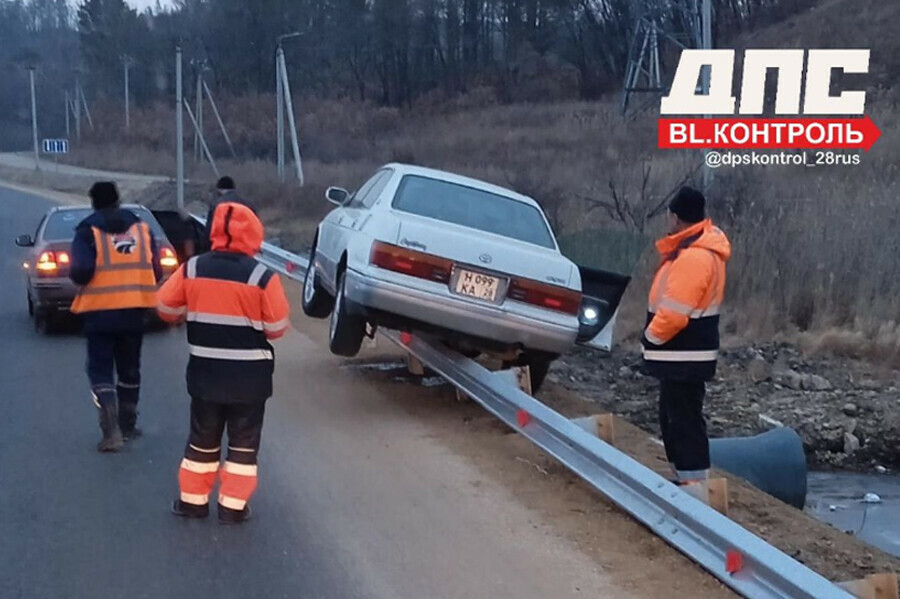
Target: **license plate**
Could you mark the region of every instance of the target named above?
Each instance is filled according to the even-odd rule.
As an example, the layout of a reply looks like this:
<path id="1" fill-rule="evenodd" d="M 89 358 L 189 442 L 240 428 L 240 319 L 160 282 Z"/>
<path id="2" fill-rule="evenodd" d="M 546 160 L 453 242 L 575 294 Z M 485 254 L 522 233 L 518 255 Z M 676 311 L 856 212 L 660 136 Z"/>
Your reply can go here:
<path id="1" fill-rule="evenodd" d="M 501 279 L 486 274 L 459 269 L 455 289 L 455 293 L 466 296 L 492 302 L 496 301 Z"/>

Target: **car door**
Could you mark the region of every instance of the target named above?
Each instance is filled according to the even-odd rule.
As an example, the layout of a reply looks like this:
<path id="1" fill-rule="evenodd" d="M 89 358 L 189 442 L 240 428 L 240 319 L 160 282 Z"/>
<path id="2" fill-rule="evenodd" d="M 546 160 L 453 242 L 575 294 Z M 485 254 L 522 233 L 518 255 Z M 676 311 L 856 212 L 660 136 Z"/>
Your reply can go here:
<path id="1" fill-rule="evenodd" d="M 390 171 L 386 169 L 381 169 L 374 175 L 355 193 L 350 197 L 345 205 L 332 212 L 332 219 L 328 233 L 330 238 L 328 242 L 329 259 L 332 265 L 331 280 L 336 282 L 336 268 L 349 243 L 351 236 L 355 234 L 361 225 L 363 216 L 367 209 L 366 202 L 376 198 L 372 193 L 375 188 L 383 188 L 379 183 L 383 181 L 386 183 L 390 176 Z"/>
<path id="2" fill-rule="evenodd" d="M 582 307 L 579 317 L 579 332 L 577 340 L 579 345 L 607 351 L 611 351 L 618 307 L 630 281 L 630 276 L 578 265 L 582 284 Z"/>
<path id="3" fill-rule="evenodd" d="M 596 227 L 559 237 L 557 241 L 563 254 L 577 265 L 581 276 L 583 301 L 579 321 L 578 344 L 606 351 L 611 350 L 617 312 L 622 298 L 631 280 L 632 273 L 650 242 L 648 237 L 639 232 L 609 229 Z"/>
<path id="4" fill-rule="evenodd" d="M 173 245 L 180 264 L 184 263 L 192 256 L 209 251 L 210 245 L 205 228 L 192 218 L 174 210 L 150 210 L 159 223 L 169 241 Z"/>

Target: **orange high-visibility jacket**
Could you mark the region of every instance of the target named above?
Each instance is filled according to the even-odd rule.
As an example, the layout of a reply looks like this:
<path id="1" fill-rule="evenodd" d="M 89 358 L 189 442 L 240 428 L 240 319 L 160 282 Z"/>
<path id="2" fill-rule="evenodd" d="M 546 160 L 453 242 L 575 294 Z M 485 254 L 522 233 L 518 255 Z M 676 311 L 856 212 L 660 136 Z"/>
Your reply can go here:
<path id="1" fill-rule="evenodd" d="M 89 283 L 80 289 L 71 308 L 72 313 L 139 308 L 153 308 L 157 305 L 156 282 L 152 261 L 152 244 L 149 226 L 143 222 L 137 222 L 123 233 L 109 233 L 92 226 L 97 257 L 94 274 Z"/>
<path id="2" fill-rule="evenodd" d="M 643 357 L 651 374 L 658 377 L 685 380 L 708 380 L 714 376 L 719 346 L 719 314 L 724 295 L 726 276 L 726 264 L 731 254 L 731 246 L 725 234 L 708 219 L 660 240 L 655 244 L 662 260 L 654 278 L 649 297 L 647 325 L 643 340 Z"/>
<path id="3" fill-rule="evenodd" d="M 186 318 L 190 356 L 187 373 L 188 391 L 192 398 L 221 403 L 235 403 L 263 401 L 272 395 L 272 376 L 274 368 L 274 350 L 268 341 L 284 335 L 289 325 L 289 307 L 279 276 L 254 259 L 263 241 L 263 226 L 249 207 L 235 203 L 222 203 L 216 208 L 211 226 L 212 252 L 189 258 L 160 289 L 158 312 L 163 319 L 173 323 Z"/>

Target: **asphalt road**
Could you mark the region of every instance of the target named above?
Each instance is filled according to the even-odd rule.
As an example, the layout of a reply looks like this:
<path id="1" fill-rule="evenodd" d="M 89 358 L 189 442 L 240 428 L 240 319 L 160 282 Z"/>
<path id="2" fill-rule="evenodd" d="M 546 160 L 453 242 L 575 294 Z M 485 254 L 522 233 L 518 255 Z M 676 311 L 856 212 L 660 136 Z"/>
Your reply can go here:
<path id="1" fill-rule="evenodd" d="M 639 597 L 641 593 L 618 588 L 593 560 L 534 522 L 534 516 L 504 489 L 489 482 L 472 487 L 479 476 L 467 462 L 441 445 L 361 375 L 345 368 L 305 331 L 292 331 L 277 348 L 276 395 L 269 403 L 260 459 L 260 487 L 253 501 L 254 520 L 240 527 L 221 527 L 214 521 L 182 521 L 167 513 L 177 489 L 176 474 L 187 432 L 188 405 L 183 374 L 187 356 L 183 329 L 151 334 L 145 338 L 141 423 L 146 435 L 118 455 L 101 455 L 93 449 L 100 432 L 83 370 L 85 343 L 76 333 L 42 337 L 34 332 L 27 316 L 20 253 L 11 241 L 18 234 L 31 232 L 50 203 L 42 198 L 0 188 L 0 415 L 0 599 L 156 598 L 177 599 L 283 598 L 490 598 Z"/>

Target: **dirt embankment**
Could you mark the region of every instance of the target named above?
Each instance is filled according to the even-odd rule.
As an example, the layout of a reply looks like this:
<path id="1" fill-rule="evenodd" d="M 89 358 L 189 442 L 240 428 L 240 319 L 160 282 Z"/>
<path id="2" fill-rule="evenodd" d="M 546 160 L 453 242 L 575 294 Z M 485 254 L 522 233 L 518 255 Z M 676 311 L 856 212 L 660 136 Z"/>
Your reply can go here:
<path id="1" fill-rule="evenodd" d="M 768 344 L 722 350 L 716 379 L 709 383 L 706 406 L 710 435 L 715 437 L 752 435 L 779 426 L 793 427 L 802 436 L 811 468 L 835 468 L 864 471 L 900 468 L 900 375 L 897 371 L 845 358 L 806 355 L 787 345 Z M 657 411 L 657 380 L 643 375 L 640 354 L 620 347 L 610 356 L 579 350 L 555 363 L 550 375 L 551 379 L 601 408 L 617 414 L 648 432 L 658 434 Z"/>

